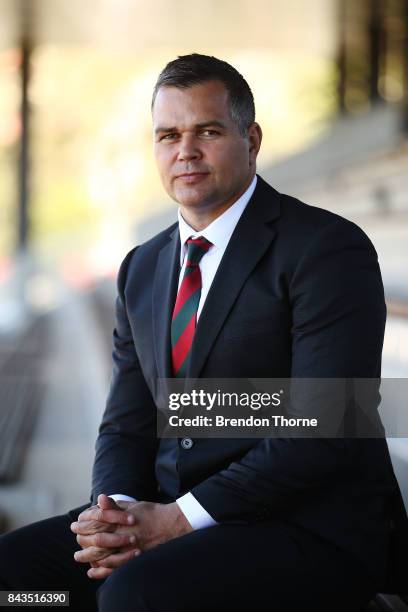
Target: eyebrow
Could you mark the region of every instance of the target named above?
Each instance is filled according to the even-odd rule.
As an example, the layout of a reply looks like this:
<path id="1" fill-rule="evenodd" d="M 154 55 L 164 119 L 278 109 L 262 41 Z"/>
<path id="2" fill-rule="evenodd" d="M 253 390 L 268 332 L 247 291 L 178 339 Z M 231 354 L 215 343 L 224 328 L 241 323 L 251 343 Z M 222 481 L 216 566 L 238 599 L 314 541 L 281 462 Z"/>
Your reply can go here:
<path id="1" fill-rule="evenodd" d="M 222 129 L 226 129 L 226 125 L 222 122 L 218 120 L 210 120 L 212 121 L 208 121 L 196 124 L 194 127 L 200 129 L 202 129 L 208 127 L 218 127 Z M 158 126 L 155 130 L 155 134 L 166 132 L 172 132 L 177 131 L 178 128 L 176 126 L 172 127 Z"/>

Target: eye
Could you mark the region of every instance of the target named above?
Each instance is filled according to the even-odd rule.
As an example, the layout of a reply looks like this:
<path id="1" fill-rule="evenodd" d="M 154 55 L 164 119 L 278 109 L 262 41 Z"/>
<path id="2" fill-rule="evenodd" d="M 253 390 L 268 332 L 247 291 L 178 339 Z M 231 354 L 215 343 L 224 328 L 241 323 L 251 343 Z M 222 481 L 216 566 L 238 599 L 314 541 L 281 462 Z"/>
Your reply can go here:
<path id="1" fill-rule="evenodd" d="M 166 141 L 174 140 L 177 136 L 177 133 L 168 133 L 170 134 L 166 134 L 161 137 L 160 140 L 161 141 L 165 140 Z"/>
<path id="2" fill-rule="evenodd" d="M 201 135 L 205 137 L 211 137 L 219 135 L 219 132 L 215 130 L 209 129 L 205 129 L 200 132 L 200 136 Z"/>

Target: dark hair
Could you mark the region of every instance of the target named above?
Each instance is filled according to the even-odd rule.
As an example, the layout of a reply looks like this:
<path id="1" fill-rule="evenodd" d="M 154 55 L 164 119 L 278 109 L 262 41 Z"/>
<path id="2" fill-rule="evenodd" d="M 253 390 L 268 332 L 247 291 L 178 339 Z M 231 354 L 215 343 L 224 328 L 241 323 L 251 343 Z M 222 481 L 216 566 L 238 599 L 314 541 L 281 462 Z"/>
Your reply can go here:
<path id="1" fill-rule="evenodd" d="M 160 74 L 154 88 L 152 99 L 152 109 L 159 89 L 164 86 L 171 86 L 179 88 L 186 88 L 212 80 L 219 80 L 224 84 L 228 92 L 231 118 L 237 125 L 241 134 L 246 137 L 248 128 L 255 119 L 255 109 L 253 95 L 247 82 L 241 74 L 232 66 L 226 62 L 215 57 L 194 53 L 188 55 L 180 56 L 167 64 Z"/>

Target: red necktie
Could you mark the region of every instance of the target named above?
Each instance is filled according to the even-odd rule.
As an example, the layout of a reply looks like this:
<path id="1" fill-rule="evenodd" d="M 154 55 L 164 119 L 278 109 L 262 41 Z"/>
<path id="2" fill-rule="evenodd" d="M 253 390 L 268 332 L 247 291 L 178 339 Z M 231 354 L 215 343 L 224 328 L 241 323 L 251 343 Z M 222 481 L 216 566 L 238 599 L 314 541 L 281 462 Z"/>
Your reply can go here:
<path id="1" fill-rule="evenodd" d="M 171 332 L 172 356 L 173 372 L 176 377 L 185 377 L 196 327 L 197 315 L 197 311 L 201 293 L 202 283 L 200 268 L 199 263 L 204 254 L 208 251 L 212 244 L 202 236 L 194 239 L 190 237 L 187 241 L 187 261 L 182 281 L 179 288 L 172 317 Z"/>

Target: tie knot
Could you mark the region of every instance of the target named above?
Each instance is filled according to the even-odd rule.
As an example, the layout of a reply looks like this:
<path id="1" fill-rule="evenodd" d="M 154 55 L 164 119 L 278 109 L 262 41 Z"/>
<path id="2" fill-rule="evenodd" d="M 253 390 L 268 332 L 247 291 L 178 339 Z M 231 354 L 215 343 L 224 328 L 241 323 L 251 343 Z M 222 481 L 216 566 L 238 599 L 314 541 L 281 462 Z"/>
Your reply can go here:
<path id="1" fill-rule="evenodd" d="M 198 266 L 199 263 L 204 254 L 209 250 L 212 245 L 213 244 L 205 238 L 201 236 L 197 238 L 190 238 L 186 241 L 187 247 L 187 261 L 186 266 L 191 267 Z"/>

